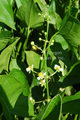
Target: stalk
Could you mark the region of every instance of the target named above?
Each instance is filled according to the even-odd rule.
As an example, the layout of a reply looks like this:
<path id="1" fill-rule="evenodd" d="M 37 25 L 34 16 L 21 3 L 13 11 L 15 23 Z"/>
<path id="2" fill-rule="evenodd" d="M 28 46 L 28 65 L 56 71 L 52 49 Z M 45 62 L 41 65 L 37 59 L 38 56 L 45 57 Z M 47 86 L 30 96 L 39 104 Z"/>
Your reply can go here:
<path id="1" fill-rule="evenodd" d="M 45 64 L 45 69 L 46 75 L 48 75 L 47 70 L 47 60 L 46 62 L 47 57 L 47 53 L 45 52 L 47 44 L 47 42 L 46 42 L 48 38 L 48 34 L 49 26 L 49 22 L 47 20 L 47 29 L 46 40 L 44 44 L 43 55 L 44 53 L 44 64 L 45 62 L 44 66 Z M 47 99 L 49 103 L 49 90 L 48 83 L 48 79 L 46 79 L 46 83 L 47 95 Z"/>
<path id="2" fill-rule="evenodd" d="M 69 6 L 69 11 L 71 7 L 71 0 L 70 1 Z"/>
<path id="3" fill-rule="evenodd" d="M 27 44 L 30 33 L 30 28 L 28 26 L 27 33 L 27 37 L 23 45 L 22 54 L 22 63 L 25 59 L 25 53 L 24 52 L 26 49 Z"/>

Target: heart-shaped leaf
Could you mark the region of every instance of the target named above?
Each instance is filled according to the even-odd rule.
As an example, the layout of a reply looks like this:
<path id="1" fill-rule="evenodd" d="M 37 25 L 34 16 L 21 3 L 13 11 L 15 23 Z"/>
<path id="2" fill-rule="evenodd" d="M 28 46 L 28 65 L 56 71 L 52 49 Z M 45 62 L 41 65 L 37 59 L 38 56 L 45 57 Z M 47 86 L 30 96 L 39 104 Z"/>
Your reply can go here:
<path id="1" fill-rule="evenodd" d="M 44 20 L 43 17 L 42 17 L 38 15 L 40 12 L 35 4 L 33 0 L 29 0 L 21 6 L 18 10 L 17 12 L 17 16 L 21 21 L 24 25 L 24 27 L 29 26 L 27 27 L 35 28 L 43 25 Z"/>
<path id="2" fill-rule="evenodd" d="M 10 73 L 9 75 L 13 76 L 14 78 L 15 76 L 15 80 L 16 79 L 22 83 L 22 84 L 26 86 L 26 90 L 22 93 L 26 96 L 30 95 L 29 94 L 29 88 L 27 80 L 25 76 L 21 71 L 17 69 L 13 69 Z"/>
<path id="3" fill-rule="evenodd" d="M 29 66 L 32 66 L 33 64 L 33 67 L 38 69 L 39 67 L 40 59 L 40 55 L 39 55 L 33 51 L 27 51 L 25 52 L 26 54 L 26 60 Z"/>

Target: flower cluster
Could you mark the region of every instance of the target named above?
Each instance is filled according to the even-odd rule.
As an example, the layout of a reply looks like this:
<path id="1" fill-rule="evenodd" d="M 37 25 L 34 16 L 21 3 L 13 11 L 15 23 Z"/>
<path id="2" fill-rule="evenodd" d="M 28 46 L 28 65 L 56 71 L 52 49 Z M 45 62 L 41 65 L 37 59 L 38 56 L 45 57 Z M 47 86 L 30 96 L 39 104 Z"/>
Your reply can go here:
<path id="1" fill-rule="evenodd" d="M 46 87 L 46 78 L 50 76 L 47 76 L 46 77 L 46 72 L 41 72 L 37 73 L 37 72 L 33 70 L 33 65 L 26 68 L 27 73 L 28 72 L 31 73 L 31 71 L 32 71 L 38 74 L 37 80 L 38 79 L 40 81 L 37 83 L 41 85 L 42 88 L 43 86 Z M 64 69 L 59 66 L 60 65 L 55 64 L 54 69 L 57 71 L 54 73 L 58 72 L 62 71 L 60 72 L 62 72 L 63 70 Z M 54 74 L 49 75 L 51 76 L 55 74 L 53 73 Z"/>
<path id="2" fill-rule="evenodd" d="M 39 72 L 38 75 L 37 79 L 41 81 L 37 83 L 41 85 L 41 87 L 45 86 L 46 88 L 46 79 L 45 81 L 46 72 L 42 73 L 43 72 Z"/>
<path id="3" fill-rule="evenodd" d="M 42 80 L 39 82 L 37 83 L 41 85 L 41 87 L 45 86 L 46 88 L 46 82 L 44 78 L 43 80 Z"/>
<path id="4" fill-rule="evenodd" d="M 49 14 L 49 13 L 48 14 L 47 12 L 43 14 L 42 12 L 42 14 L 40 13 L 37 14 L 40 15 L 40 16 L 45 18 L 47 20 L 52 20 L 52 19 Z"/>

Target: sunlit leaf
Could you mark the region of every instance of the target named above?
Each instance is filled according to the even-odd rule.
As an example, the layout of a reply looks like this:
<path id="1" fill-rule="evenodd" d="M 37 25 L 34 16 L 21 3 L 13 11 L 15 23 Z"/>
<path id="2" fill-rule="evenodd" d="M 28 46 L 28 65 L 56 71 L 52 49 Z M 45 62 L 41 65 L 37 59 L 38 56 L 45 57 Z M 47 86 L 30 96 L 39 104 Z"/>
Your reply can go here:
<path id="1" fill-rule="evenodd" d="M 11 54 L 12 51 L 17 42 L 18 42 L 19 38 L 15 38 L 16 41 L 10 45 L 1 52 L 0 59 L 0 74 L 3 70 L 7 70 L 8 72 L 8 67 Z"/>
<path id="2" fill-rule="evenodd" d="M 32 66 L 32 64 L 34 68 L 39 68 L 40 59 L 40 55 L 39 55 L 33 51 L 28 51 L 24 52 L 26 53 L 26 60 L 29 66 Z"/>
<path id="3" fill-rule="evenodd" d="M 10 1 L 8 0 L 0 0 L 0 22 L 2 22 L 6 24 L 8 26 L 13 29 L 15 29 L 15 24 L 14 20 L 13 13 L 12 9 L 10 5 Z"/>
<path id="4" fill-rule="evenodd" d="M 26 0 L 16 0 L 16 3 L 18 8 L 23 4 L 28 1 Z"/>
<path id="5" fill-rule="evenodd" d="M 44 20 L 43 17 L 42 17 L 39 15 L 38 15 L 40 12 L 37 7 L 33 0 L 29 0 L 21 6 L 18 10 L 17 12 L 17 16 L 21 21 L 24 25 L 24 27 L 29 26 L 27 27 L 35 28 L 43 25 Z"/>
<path id="6" fill-rule="evenodd" d="M 9 75 L 13 76 L 13 77 L 22 83 L 26 88 L 26 90 L 22 93 L 26 96 L 30 95 L 29 94 L 29 87 L 26 77 L 21 71 L 17 69 L 13 69 L 10 73 Z"/>

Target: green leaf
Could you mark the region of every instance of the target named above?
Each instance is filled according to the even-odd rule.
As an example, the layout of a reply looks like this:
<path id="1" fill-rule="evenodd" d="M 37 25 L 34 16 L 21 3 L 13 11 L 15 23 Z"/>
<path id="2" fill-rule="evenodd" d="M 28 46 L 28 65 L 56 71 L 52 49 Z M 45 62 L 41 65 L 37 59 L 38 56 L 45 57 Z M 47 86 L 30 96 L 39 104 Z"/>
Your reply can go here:
<path id="1" fill-rule="evenodd" d="M 10 62 L 9 68 L 10 72 L 12 69 L 16 69 L 21 70 L 21 69 L 18 64 L 17 61 L 17 59 L 12 59 Z"/>
<path id="2" fill-rule="evenodd" d="M 11 39 L 3 38 L 1 39 L 0 40 L 0 51 L 4 49 L 10 40 Z"/>
<path id="3" fill-rule="evenodd" d="M 20 82 L 13 77 L 9 75 L 4 75 L 0 76 L 0 84 L 1 82 L 0 87 L 0 97 L 2 97 L 7 104 L 12 107 L 14 107 L 17 100 L 19 96 L 26 88 L 26 86 L 25 86 Z"/>
<path id="4" fill-rule="evenodd" d="M 68 50 L 66 48 L 68 46 L 65 41 L 61 36 L 57 35 L 57 37 L 55 37 L 55 42 L 54 42 L 54 45 L 50 47 L 51 51 L 53 52 L 51 54 L 53 53 L 57 57 L 58 60 L 60 59 L 62 61 L 68 66 L 69 69 L 71 67 L 70 58 L 69 58 Z M 64 47 L 65 47 L 65 48 Z M 49 52 L 49 51 L 48 52 Z M 50 54 L 50 53 L 49 54 Z M 53 57 L 52 58 L 53 58 Z"/>
<path id="5" fill-rule="evenodd" d="M 59 29 L 60 25 L 60 24 L 62 21 L 61 16 L 60 18 L 59 13 L 58 15 L 55 11 L 55 1 L 54 0 L 50 3 L 52 4 L 48 7 L 48 12 L 51 18 L 51 20 L 49 20 L 49 23 L 55 25 L 55 28 Z M 45 12 L 46 12 L 46 11 L 45 10 Z"/>
<path id="6" fill-rule="evenodd" d="M 17 69 L 13 69 L 10 73 L 9 75 L 13 76 L 13 77 L 19 81 L 25 86 L 26 86 L 26 90 L 22 93 L 26 96 L 30 95 L 29 94 L 29 86 L 27 80 L 25 76 L 21 71 Z"/>
<path id="7" fill-rule="evenodd" d="M 18 8 L 23 4 L 28 1 L 26 0 L 16 0 L 16 3 Z"/>
<path id="8" fill-rule="evenodd" d="M 56 42 L 60 43 L 63 49 L 63 50 L 67 50 L 69 46 L 68 45 L 68 44 L 63 37 L 59 34 L 57 34 L 54 38 L 55 42 Z"/>
<path id="9" fill-rule="evenodd" d="M 40 13 L 40 12 L 35 4 L 33 0 L 29 0 L 21 6 L 18 10 L 17 12 L 17 16 L 21 21 L 24 25 L 24 27 L 29 26 L 27 27 L 35 28 L 43 25 L 44 19 L 40 16 L 37 14 Z"/>
<path id="10" fill-rule="evenodd" d="M 60 116 L 61 108 L 61 99 L 59 95 L 58 95 L 54 97 L 43 109 L 37 116 L 35 119 L 36 120 L 50 120 L 48 119 L 52 120 L 51 119 L 59 120 Z"/>
<path id="11" fill-rule="evenodd" d="M 40 57 L 40 55 L 39 55 L 33 51 L 25 51 L 26 55 L 26 60 L 29 66 L 32 66 L 33 63 L 33 68 L 35 68 L 39 69 Z"/>
<path id="12" fill-rule="evenodd" d="M 71 7 L 73 8 L 69 9 L 63 20 L 61 24 L 60 29 L 62 28 L 69 17 L 71 14 L 72 16 L 76 14 L 78 10 L 79 9 L 75 8 Z"/>
<path id="13" fill-rule="evenodd" d="M 60 87 L 62 88 L 72 85 L 79 83 L 80 83 L 80 76 L 79 72 L 80 68 L 80 62 L 78 62 L 74 64 L 71 68 L 69 72 L 64 76 L 60 78 L 55 86 L 54 90 L 53 88 L 53 93 L 59 92 L 58 91 Z"/>
<path id="14" fill-rule="evenodd" d="M 19 38 L 15 38 L 16 41 L 10 45 L 5 49 L 3 50 L 0 56 L 0 74 L 3 70 L 7 70 L 8 72 L 8 68 L 10 56 L 13 49 L 17 42 L 18 42 Z"/>
<path id="15" fill-rule="evenodd" d="M 4 75 L 0 76 L 0 98 L 3 99 L 5 103 L 8 110 L 8 111 L 6 111 L 6 115 L 9 110 L 10 113 L 16 115 L 14 114 L 25 117 L 33 116 L 34 112 L 33 113 L 34 109 L 33 111 L 33 106 L 30 102 L 29 99 L 22 94 L 20 94 L 26 90 L 26 85 L 25 85 L 14 77 L 10 75 Z M 0 103 L 3 104 L 2 102 Z M 3 105 L 1 106 L 4 107 Z M 6 110 L 6 108 L 4 109 Z"/>
<path id="16" fill-rule="evenodd" d="M 2 31 L 0 34 L 0 38 L 10 38 L 12 36 L 12 32 L 10 31 Z"/>
<path id="17" fill-rule="evenodd" d="M 59 32 L 64 38 L 69 45 L 72 51 L 76 54 L 78 49 L 78 45 L 80 45 L 80 39 L 79 41 L 80 35 L 80 24 L 78 20 L 71 16 L 68 17 L 70 18 L 68 18 L 60 29 Z M 63 20 L 63 22 L 64 22 L 64 21 Z"/>
<path id="18" fill-rule="evenodd" d="M 71 114 L 80 114 L 80 103 L 79 105 L 80 101 L 80 91 L 74 95 L 70 96 L 67 96 L 62 99 L 62 112 L 64 113 L 68 113 L 69 112 Z"/>
<path id="19" fill-rule="evenodd" d="M 63 120 L 73 120 L 72 116 L 68 113 L 64 116 Z"/>
<path id="20" fill-rule="evenodd" d="M 11 6 L 10 5 L 10 1 L 8 0 L 4 1 L 6 0 L 0 0 L 0 22 L 2 22 L 11 28 L 15 30 L 15 24 L 13 16 L 13 12 Z"/>
<path id="21" fill-rule="evenodd" d="M 38 81 L 39 83 L 38 79 L 34 78 L 31 85 L 31 89 L 36 86 L 39 86 Z"/>
<path id="22" fill-rule="evenodd" d="M 3 109 L 3 113 L 6 119 L 8 120 L 12 120 L 12 118 L 8 107 L 7 106 L 7 105 L 4 100 L 4 99 L 0 97 L 0 102 L 2 106 Z"/>
<path id="23" fill-rule="evenodd" d="M 9 107 L 10 113 L 15 115 L 15 114 L 22 117 L 26 117 L 31 118 L 29 117 L 34 116 L 34 109 L 33 105 L 27 96 L 26 98 L 22 93 L 18 98 L 16 103 L 14 107 L 15 108 L 10 108 Z"/>
<path id="24" fill-rule="evenodd" d="M 11 33 L 12 35 L 11 31 L 4 31 L 0 33 L 0 51 L 5 48 L 9 41 L 10 41 Z"/>

